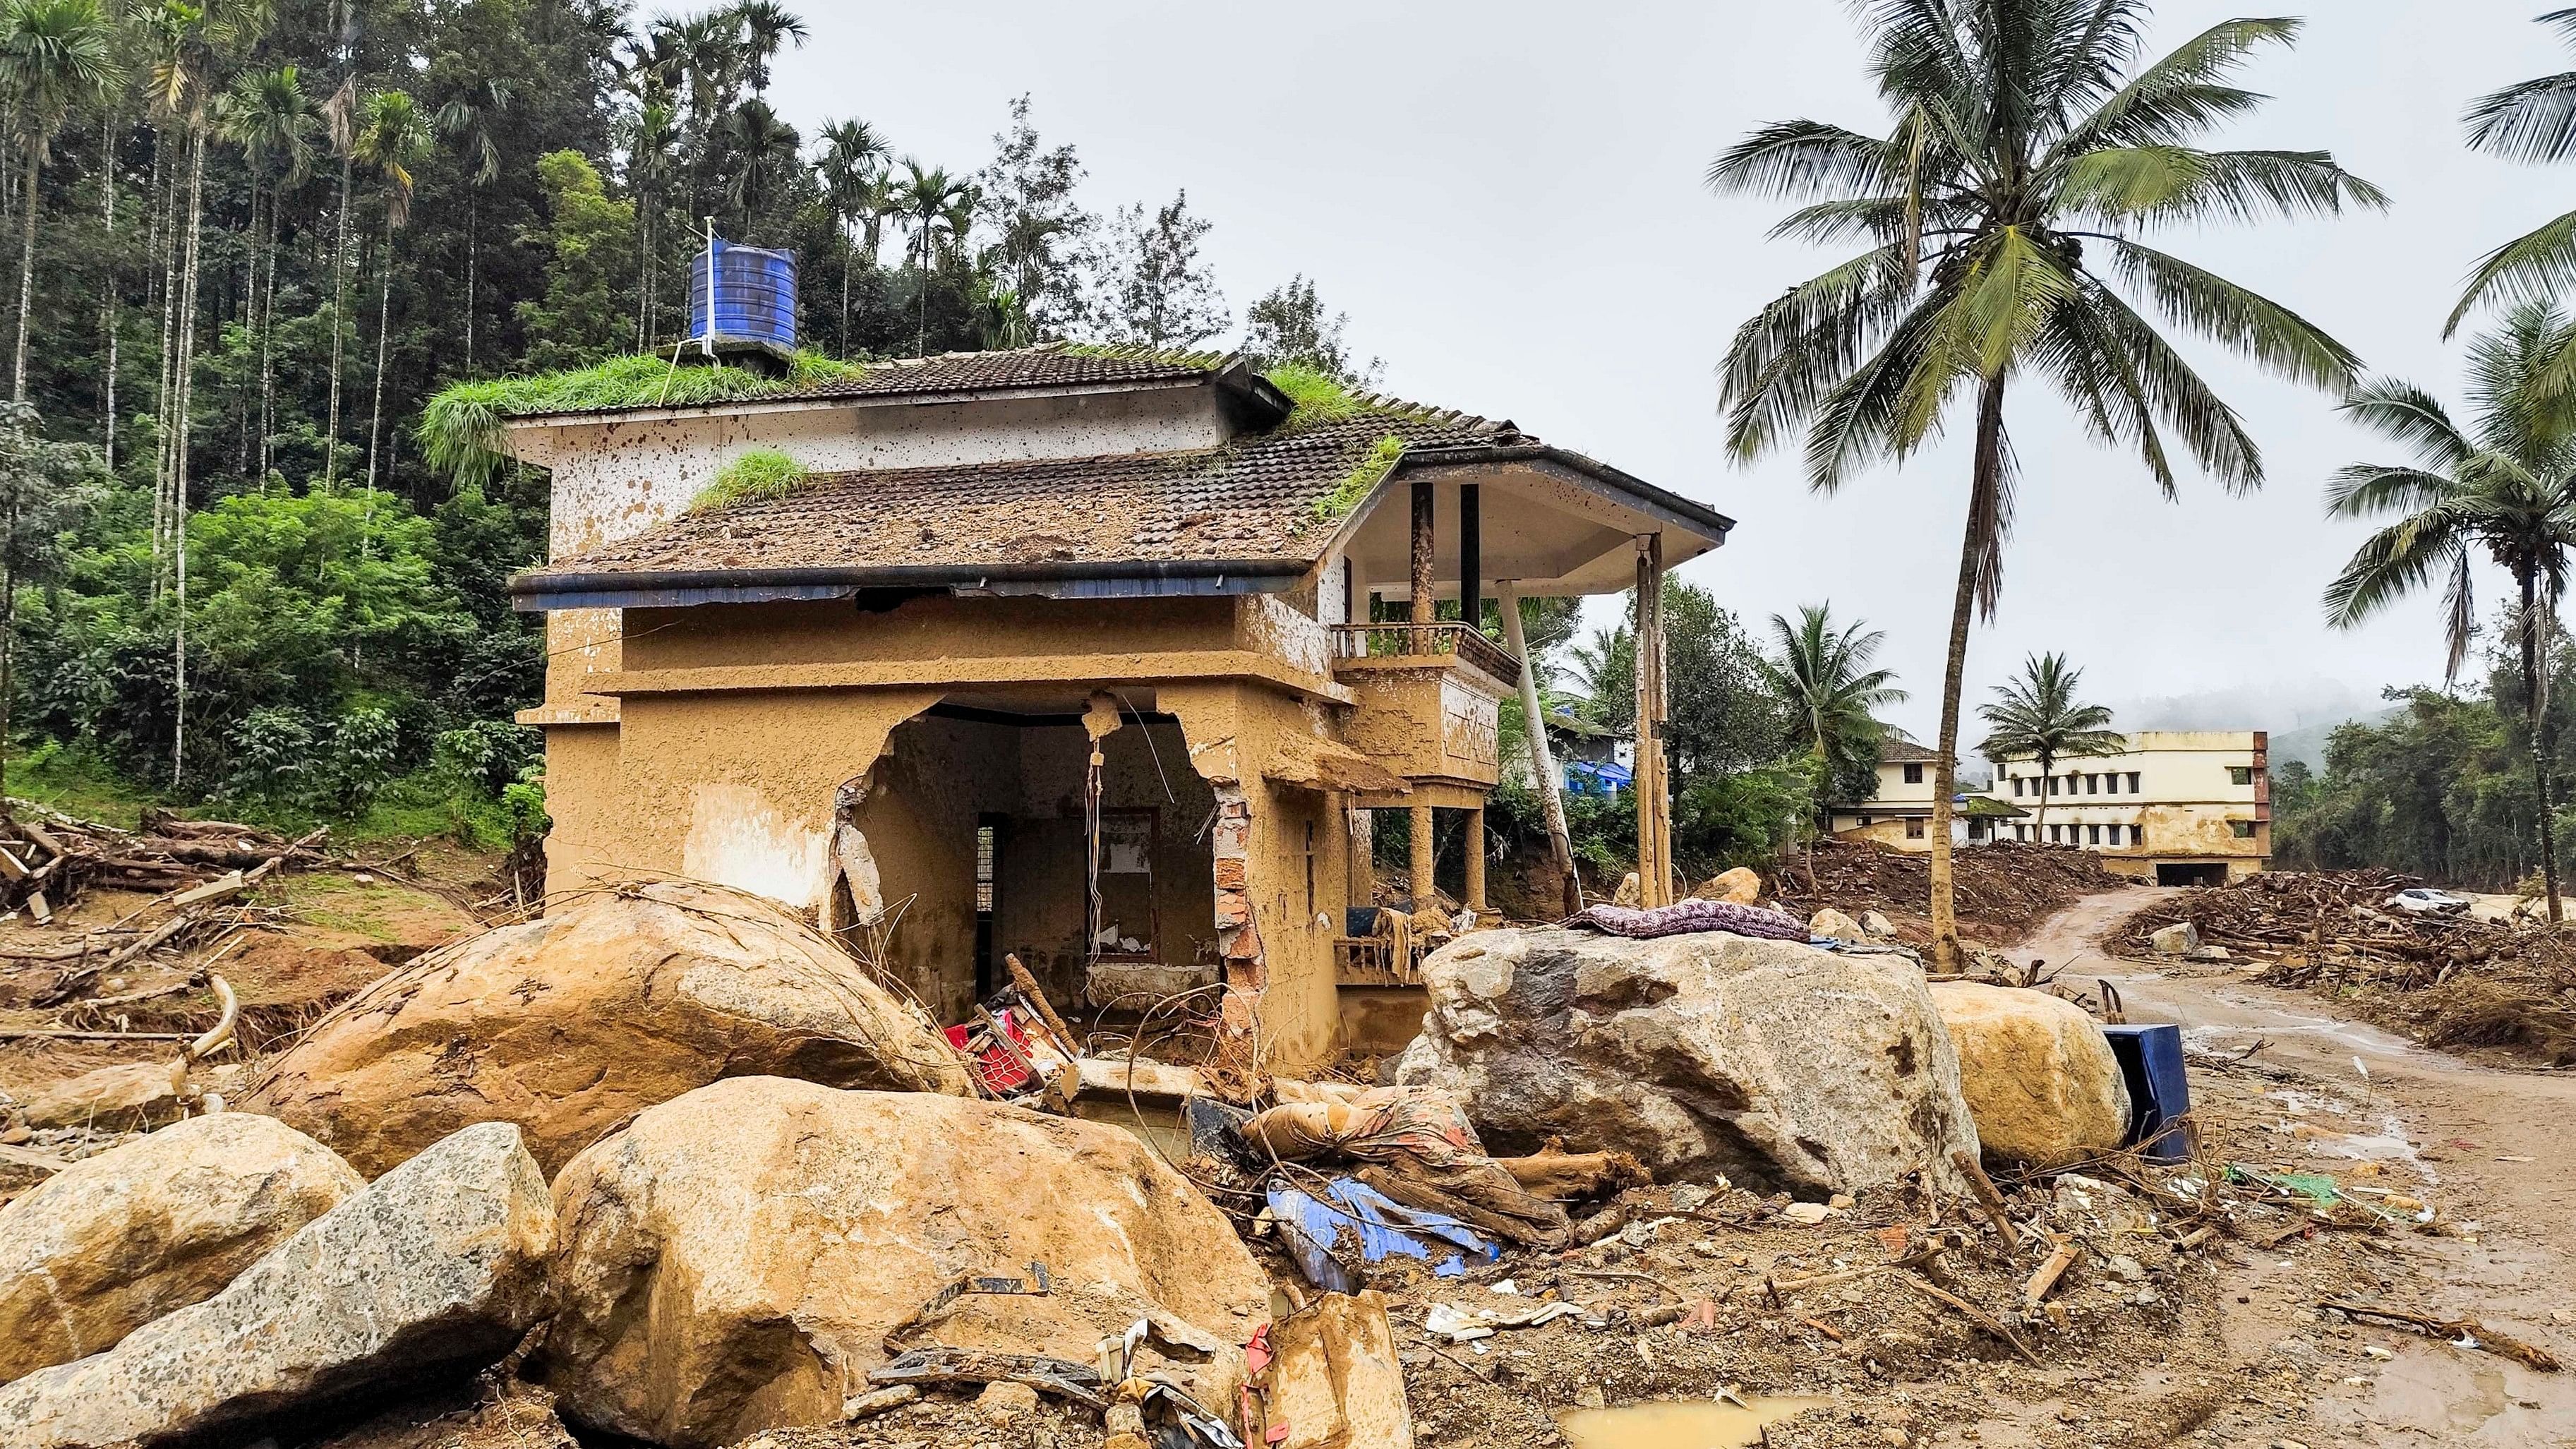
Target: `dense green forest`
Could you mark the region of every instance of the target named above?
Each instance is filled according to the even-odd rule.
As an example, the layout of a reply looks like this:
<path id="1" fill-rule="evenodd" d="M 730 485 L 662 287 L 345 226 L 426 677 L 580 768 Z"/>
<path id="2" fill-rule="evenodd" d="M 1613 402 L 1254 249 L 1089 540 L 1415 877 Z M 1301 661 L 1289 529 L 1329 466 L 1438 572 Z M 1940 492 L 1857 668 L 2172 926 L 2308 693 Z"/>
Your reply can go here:
<path id="1" fill-rule="evenodd" d="M 2447 884 L 2507 892 L 2537 879 L 2540 807 L 2517 629 L 2508 615 L 2486 632 L 2492 644 L 2483 677 L 2450 691 L 2428 688 L 2390 692 L 2394 709 L 2383 721 L 2347 723 L 2331 735 L 2321 771 L 2296 760 L 2272 768 L 2276 866 L 2306 869 L 2384 867 Z M 2546 707 L 2554 768 L 2562 779 L 2576 762 L 2567 743 L 2576 732 L 2576 646 L 2562 632 L 2551 651 Z M 2576 843 L 2576 813 L 2562 805 L 2552 815 L 2562 860 Z"/>
<path id="2" fill-rule="evenodd" d="M 17 779 L 238 808 L 499 836 L 532 828 L 537 737 L 509 719 L 540 692 L 541 628 L 507 609 L 502 582 L 544 552 L 544 480 L 519 471 L 436 467 L 418 429 L 426 402 L 447 387 L 642 352 L 686 329 L 687 264 L 711 215 L 730 239 L 797 251 L 808 345 L 827 357 L 870 358 L 1071 338 L 1186 346 L 1227 334 L 1258 355 L 1365 379 L 1310 282 L 1291 278 L 1235 318 L 1198 252 L 1207 228 L 1178 189 L 1168 201 L 1086 211 L 1077 152 L 1042 141 L 1027 99 L 990 98 L 1002 126 L 989 156 L 920 159 L 856 116 L 801 134 L 764 99 L 772 64 L 805 27 L 773 0 L 648 19 L 601 0 L 8 1 L 0 6 L 0 132 L 12 140 L 0 224 L 23 265 L 8 317 L 16 406 L 0 420 L 0 671 Z"/>

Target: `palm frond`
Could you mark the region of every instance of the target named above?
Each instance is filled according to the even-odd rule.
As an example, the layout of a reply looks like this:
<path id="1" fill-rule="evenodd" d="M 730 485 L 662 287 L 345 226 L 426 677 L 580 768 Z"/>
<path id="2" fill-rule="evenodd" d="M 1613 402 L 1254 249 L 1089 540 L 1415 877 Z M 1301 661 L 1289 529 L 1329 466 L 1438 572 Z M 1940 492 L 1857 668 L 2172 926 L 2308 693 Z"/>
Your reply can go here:
<path id="1" fill-rule="evenodd" d="M 2099 147 L 2174 144 L 2258 107 L 2267 97 L 2226 84 L 2263 45 L 2292 45 L 2303 26 L 2296 18 L 2233 19 L 2209 28 L 2145 69 L 2086 117 L 2073 124 L 2042 163 L 2051 167 Z"/>
<path id="2" fill-rule="evenodd" d="M 2444 338 L 2451 337 L 2468 314 L 2483 303 L 2496 300 L 2515 302 L 2549 299 L 2566 294 L 2576 283 L 2576 212 L 2569 212 L 2492 251 L 2480 261 L 2445 326 Z"/>
<path id="3" fill-rule="evenodd" d="M 2347 205 L 2384 211 L 2389 200 L 2379 188 L 2347 172 L 2325 151 L 2202 151 L 2176 145 L 2099 148 L 2078 156 L 2066 168 L 2058 189 L 2061 203 L 2078 215 L 2098 216 L 2109 222 L 2173 223 L 2217 218 L 2236 221 L 2340 215 Z"/>
<path id="4" fill-rule="evenodd" d="M 2411 448 L 2424 467 L 2439 470 L 2457 468 L 2478 449 L 2452 421 L 2440 401 L 2416 385 L 2383 378 L 2357 386 L 2340 408 L 2363 427 Z"/>
<path id="5" fill-rule="evenodd" d="M 1794 120 L 1762 127 L 1712 161 L 1704 176 L 1705 185 L 1721 195 L 1747 194 L 1795 199 L 1829 196 L 1838 191 L 1883 192 L 1901 184 L 1903 156 L 1885 141 L 1818 121 Z"/>
<path id="6" fill-rule="evenodd" d="M 2121 348 L 2147 403 L 2164 425 L 2180 436 L 2198 464 L 2232 492 L 2258 487 L 2263 477 L 2262 454 L 2238 415 L 2156 329 L 2098 281 L 2087 294 L 2086 305 L 2098 327 Z"/>
<path id="7" fill-rule="evenodd" d="M 2477 98 L 2464 110 L 2463 121 L 2469 148 L 2511 160 L 2526 162 L 2556 162 L 2576 156 L 2576 72 L 2566 72 L 2519 82 Z"/>
<path id="8" fill-rule="evenodd" d="M 1721 368 L 1721 406 L 1729 411 L 1729 446 L 1741 456 L 1757 455 L 1811 415 L 1828 389 L 1902 316 L 1914 292 L 1912 275 L 1895 246 L 1884 246 L 1853 259 L 1787 292 L 1741 328 Z"/>
<path id="9" fill-rule="evenodd" d="M 2169 319 L 2249 357 L 2272 373 L 2312 386 L 2348 391 L 2356 380 L 2359 357 L 2324 332 L 2286 308 L 2224 278 L 2168 254 L 2125 239 L 2109 238 L 2118 275 L 2153 299 Z"/>
<path id="10" fill-rule="evenodd" d="M 2417 511 L 2441 505 L 2455 494 L 2459 486 L 2453 479 L 2416 468 L 2362 463 L 2349 465 L 2335 473 L 2326 490 L 2326 512 L 2329 517 L 2360 518 L 2401 511 Z"/>
<path id="11" fill-rule="evenodd" d="M 1901 456 L 1933 435 L 1900 436 L 1895 422 L 1900 404 L 1924 360 L 1947 298 L 1938 293 L 1922 299 L 1889 330 L 1875 352 L 1855 366 L 1816 403 L 1806 442 L 1808 482 L 1813 492 L 1834 493 L 1853 472 L 1889 456 Z"/>
<path id="12" fill-rule="evenodd" d="M 2324 593 L 2327 622 L 2337 628 L 2353 628 L 2403 596 L 2422 587 L 2438 573 L 2449 573 L 2466 563 L 2473 514 L 2469 508 L 2442 503 L 2376 531 L 2366 538 Z"/>

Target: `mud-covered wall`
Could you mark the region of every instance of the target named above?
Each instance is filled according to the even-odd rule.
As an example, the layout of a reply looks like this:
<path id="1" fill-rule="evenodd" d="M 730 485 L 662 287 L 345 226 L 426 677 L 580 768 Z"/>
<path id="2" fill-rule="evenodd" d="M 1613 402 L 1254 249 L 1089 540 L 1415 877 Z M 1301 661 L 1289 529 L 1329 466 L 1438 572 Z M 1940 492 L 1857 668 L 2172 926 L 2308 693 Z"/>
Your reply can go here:
<path id="1" fill-rule="evenodd" d="M 633 634 L 624 647 L 624 668 L 635 670 L 885 662 L 910 666 L 925 660 L 1014 659 L 1064 654 L 1111 655 L 1238 648 L 1237 601 L 1225 597 L 1099 600 L 969 597 L 932 594 L 908 598 L 893 608 L 865 612 L 848 600 L 708 606 L 684 609 L 627 611 Z"/>

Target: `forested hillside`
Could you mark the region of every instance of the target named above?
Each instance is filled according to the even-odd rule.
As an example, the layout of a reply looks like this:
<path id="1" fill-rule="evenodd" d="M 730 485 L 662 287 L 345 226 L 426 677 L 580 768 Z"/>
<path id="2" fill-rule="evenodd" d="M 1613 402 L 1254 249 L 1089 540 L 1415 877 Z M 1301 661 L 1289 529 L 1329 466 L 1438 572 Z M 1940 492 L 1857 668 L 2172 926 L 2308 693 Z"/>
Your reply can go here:
<path id="1" fill-rule="evenodd" d="M 0 420 L 0 556 L 18 776 L 83 780 L 178 801 L 348 819 L 392 810 L 425 829 L 449 819 L 490 836 L 530 828 L 534 792 L 508 792 L 534 764 L 538 741 L 509 717 L 539 693 L 541 630 L 506 607 L 503 580 L 543 553 L 544 480 L 521 472 L 437 468 L 418 431 L 425 403 L 446 387 L 652 350 L 686 330 L 687 264 L 711 215 L 729 239 L 798 252 L 807 345 L 826 357 L 860 359 L 1068 338 L 1184 345 L 1221 338 L 1356 379 L 1334 319 L 1302 278 L 1277 286 L 1238 319 L 1197 254 L 1205 229 L 1176 182 L 1171 200 L 1089 211 L 1076 151 L 1041 140 L 1028 100 L 977 96 L 1001 126 L 990 155 L 924 158 L 856 115 L 800 133 L 765 100 L 773 63 L 804 38 L 800 20 L 772 0 L 654 19 L 599 0 L 8 1 L 0 4 L 0 130 L 13 140 L 0 233 L 24 252 L 23 285 L 7 293 L 15 409 Z"/>

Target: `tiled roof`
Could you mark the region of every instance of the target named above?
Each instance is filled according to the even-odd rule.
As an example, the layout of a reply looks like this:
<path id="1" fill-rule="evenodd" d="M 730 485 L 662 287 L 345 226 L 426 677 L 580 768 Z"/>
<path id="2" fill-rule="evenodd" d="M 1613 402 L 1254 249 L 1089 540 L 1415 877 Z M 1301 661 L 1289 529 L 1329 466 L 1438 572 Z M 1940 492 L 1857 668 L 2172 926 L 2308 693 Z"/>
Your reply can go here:
<path id="1" fill-rule="evenodd" d="M 1066 349 L 1060 343 L 1017 350 L 945 354 L 926 358 L 870 363 L 858 378 L 825 383 L 787 395 L 797 397 L 842 397 L 1179 380 L 1216 373 L 1231 359 L 1228 354 L 1163 352 L 1146 349 Z"/>
<path id="2" fill-rule="evenodd" d="M 816 476 L 788 496 L 680 515 L 636 537 L 556 562 L 522 581 L 537 588 L 563 576 L 914 567 L 1159 563 L 1211 560 L 1313 561 L 1334 531 L 1315 511 L 1390 433 L 1412 449 L 1499 446 L 1530 442 L 1508 424 L 1370 399 L 1344 418 L 1285 426 L 1208 450 L 836 473 Z"/>
<path id="3" fill-rule="evenodd" d="M 1936 752 L 1889 732 L 1882 735 L 1880 746 L 1880 763 L 1928 763 L 1936 761 L 1938 757 Z"/>
<path id="4" fill-rule="evenodd" d="M 865 363 L 860 375 L 802 385 L 780 384 L 720 403 L 690 406 L 736 406 L 749 402 L 767 403 L 1065 387 L 1182 381 L 1215 376 L 1235 361 L 1233 354 L 1050 343 L 1014 350 L 951 353 L 928 357 Z M 632 403 L 553 409 L 523 414 L 527 417 L 563 417 L 635 410 Z"/>

